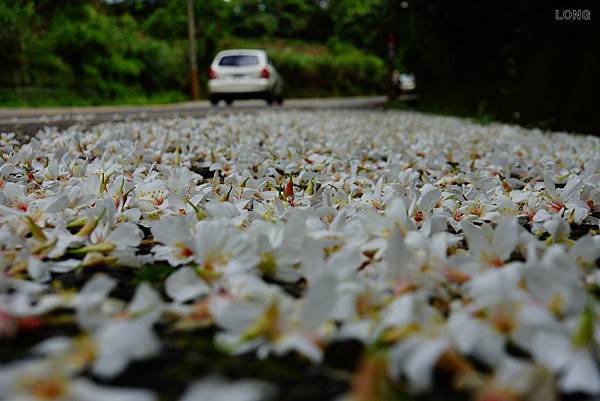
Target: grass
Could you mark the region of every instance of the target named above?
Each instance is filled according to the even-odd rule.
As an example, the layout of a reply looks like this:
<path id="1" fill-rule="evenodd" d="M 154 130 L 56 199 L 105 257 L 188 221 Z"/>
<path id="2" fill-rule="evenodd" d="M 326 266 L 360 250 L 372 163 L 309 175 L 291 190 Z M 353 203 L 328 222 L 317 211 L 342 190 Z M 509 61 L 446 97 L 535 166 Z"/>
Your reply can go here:
<path id="1" fill-rule="evenodd" d="M 3 107 L 45 107 L 68 106 L 122 105 L 135 105 L 172 103 L 185 101 L 190 99 L 186 95 L 178 91 L 168 91 L 151 94 L 138 93 L 134 92 L 108 99 L 95 96 L 85 96 L 67 88 L 46 89 L 40 88 L 29 88 L 31 89 L 17 91 L 5 89 L 0 89 L 0 105 Z"/>

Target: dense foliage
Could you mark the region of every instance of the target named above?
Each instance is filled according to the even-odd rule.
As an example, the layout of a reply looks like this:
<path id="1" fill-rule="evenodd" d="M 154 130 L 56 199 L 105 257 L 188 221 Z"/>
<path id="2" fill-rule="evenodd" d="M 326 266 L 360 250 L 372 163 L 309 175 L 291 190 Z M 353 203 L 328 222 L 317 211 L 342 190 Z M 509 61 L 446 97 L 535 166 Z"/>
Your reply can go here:
<path id="1" fill-rule="evenodd" d="M 131 1 L 113 2 L 91 1 L 20 1 L 0 3 L 0 58 L 6 62 L 0 63 L 0 103 L 13 104 L 136 102 L 155 97 L 158 101 L 183 99 L 188 91 L 190 77 L 188 59 L 186 1 Z M 333 94 L 343 95 L 371 93 L 382 90 L 385 81 L 384 64 L 378 57 L 369 55 L 349 45 L 333 41 L 330 46 L 305 44 L 291 39 L 306 38 L 320 40 L 331 36 L 325 29 L 322 36 L 308 34 L 313 29 L 312 20 L 319 20 L 324 9 L 316 4 L 303 1 L 267 2 L 259 8 L 256 2 L 225 2 L 221 0 L 195 1 L 195 10 L 198 36 L 197 47 L 199 65 L 204 71 L 218 50 L 233 45 L 267 48 L 286 78 L 289 95 L 297 96 Z M 274 47 L 271 40 L 256 40 L 262 37 L 287 37 Z M 237 37 L 246 38 L 242 43 Z"/>
<path id="2" fill-rule="evenodd" d="M 594 133 L 600 121 L 600 114 L 594 111 L 596 89 L 600 87 L 600 60 L 593 21 L 556 21 L 555 11 L 565 9 L 593 9 L 591 1 L 518 1 L 488 2 L 425 0 L 196 0 L 195 4 L 198 62 L 203 73 L 218 49 L 233 45 L 267 48 L 288 80 L 289 96 L 383 93 L 386 86 L 386 61 L 399 70 L 415 72 L 423 109 L 437 112 L 475 116 L 552 128 Z M 190 76 L 187 60 L 187 23 L 186 0 L 0 0 L 0 104 L 27 104 L 83 102 L 146 101 L 149 96 L 167 101 L 188 97 Z M 389 38 L 394 38 L 394 51 L 390 59 Z"/>

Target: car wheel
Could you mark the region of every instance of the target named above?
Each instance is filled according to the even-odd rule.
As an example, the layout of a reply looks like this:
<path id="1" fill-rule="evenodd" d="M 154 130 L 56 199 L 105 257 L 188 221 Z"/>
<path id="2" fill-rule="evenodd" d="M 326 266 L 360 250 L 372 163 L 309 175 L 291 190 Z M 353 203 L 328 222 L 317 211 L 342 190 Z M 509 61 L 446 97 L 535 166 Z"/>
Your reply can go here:
<path id="1" fill-rule="evenodd" d="M 283 96 L 278 96 L 276 99 L 277 104 L 281 106 L 284 102 L 284 100 Z"/>
<path id="2" fill-rule="evenodd" d="M 215 97 L 210 97 L 209 100 L 212 106 L 217 106 L 219 102 L 219 99 Z"/>
<path id="3" fill-rule="evenodd" d="M 232 105 L 234 100 L 232 99 L 226 99 L 225 101 L 227 105 L 227 106 L 231 106 Z"/>

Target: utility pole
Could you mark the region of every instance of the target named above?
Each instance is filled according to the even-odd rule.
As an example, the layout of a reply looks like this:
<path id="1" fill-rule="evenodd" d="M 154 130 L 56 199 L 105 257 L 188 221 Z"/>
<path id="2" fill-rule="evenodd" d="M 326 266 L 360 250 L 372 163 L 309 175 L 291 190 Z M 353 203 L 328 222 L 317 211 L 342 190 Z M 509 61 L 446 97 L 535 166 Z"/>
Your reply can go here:
<path id="1" fill-rule="evenodd" d="M 189 50 L 191 73 L 191 81 L 192 89 L 191 87 L 192 97 L 195 101 L 199 99 L 198 75 L 196 38 L 195 29 L 195 20 L 194 13 L 193 0 L 187 0 L 188 14 L 188 26 L 189 46 Z"/>
<path id="2" fill-rule="evenodd" d="M 396 97 L 396 93 L 394 75 L 394 64 L 395 54 L 396 36 L 393 32 L 389 32 L 387 37 L 388 67 L 388 101 L 392 100 Z"/>
<path id="3" fill-rule="evenodd" d="M 395 97 L 394 78 L 394 62 L 395 54 L 396 36 L 392 29 L 395 21 L 393 21 L 394 15 L 394 6 L 393 4 L 395 0 L 388 0 L 387 4 L 388 6 L 388 21 L 386 25 L 387 31 L 387 40 L 386 44 L 387 50 L 387 57 L 388 77 L 387 75 L 388 83 L 387 87 L 388 91 L 388 101 L 392 101 Z"/>

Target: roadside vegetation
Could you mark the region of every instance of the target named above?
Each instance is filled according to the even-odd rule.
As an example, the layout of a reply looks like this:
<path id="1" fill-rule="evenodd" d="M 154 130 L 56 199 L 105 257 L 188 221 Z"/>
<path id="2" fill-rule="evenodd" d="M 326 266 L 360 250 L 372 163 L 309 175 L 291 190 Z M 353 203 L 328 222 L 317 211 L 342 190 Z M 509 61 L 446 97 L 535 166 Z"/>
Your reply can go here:
<path id="1" fill-rule="evenodd" d="M 493 4 L 472 2 L 372 0 L 196 0 L 194 4 L 196 19 L 197 53 L 202 93 L 206 95 L 206 71 L 217 50 L 232 46 L 267 48 L 286 79 L 288 97 L 386 94 L 388 67 L 415 74 L 419 96 L 418 109 L 431 112 L 507 122 L 553 130 L 564 130 L 596 134 L 600 119 L 596 105 L 597 89 L 600 85 L 600 61 L 593 21 L 556 21 L 555 4 L 544 0 L 498 2 Z M 16 0 L 0 2 L 0 106 L 66 105 L 165 102 L 189 99 L 191 78 L 188 56 L 186 0 Z M 591 1 L 584 0 L 576 7 L 591 8 Z"/>
<path id="2" fill-rule="evenodd" d="M 184 1 L 162 2 L 124 2 L 111 5 L 101 2 L 22 1 L 0 4 L 0 57 L 8 62 L 0 65 L 0 106 L 31 106 L 158 103 L 186 100 L 190 82 L 188 56 L 186 7 Z M 205 88 L 206 78 L 204 73 L 217 51 L 229 47 L 265 48 L 286 78 L 287 95 L 297 97 L 332 95 L 355 95 L 381 93 L 385 86 L 385 64 L 380 58 L 330 36 L 325 42 L 300 40 L 305 24 L 286 21 L 293 17 L 282 10 L 277 17 L 283 23 L 279 30 L 276 19 L 264 21 L 264 15 L 242 19 L 238 14 L 249 11 L 219 0 L 196 2 L 198 25 L 198 61 L 201 68 L 201 87 Z M 295 11 L 290 0 L 289 12 Z M 301 7 L 305 2 L 296 2 Z"/>

